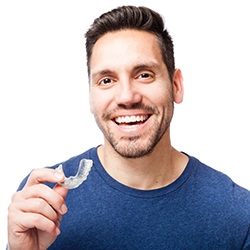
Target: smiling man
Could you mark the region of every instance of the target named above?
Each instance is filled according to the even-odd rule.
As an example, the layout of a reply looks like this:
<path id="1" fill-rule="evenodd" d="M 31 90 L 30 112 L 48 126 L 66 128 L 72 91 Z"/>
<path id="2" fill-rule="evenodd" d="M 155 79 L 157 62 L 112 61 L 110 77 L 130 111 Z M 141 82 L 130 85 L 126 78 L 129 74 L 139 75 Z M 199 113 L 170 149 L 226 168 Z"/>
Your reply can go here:
<path id="1" fill-rule="evenodd" d="M 54 182 L 63 182 L 64 176 L 55 170 L 59 164 L 49 168 L 34 170 L 21 184 L 19 190 L 13 197 L 9 210 L 9 249 L 156 249 L 250 249 L 250 192 L 237 185 L 227 176 L 202 163 L 195 158 L 177 150 L 172 146 L 170 138 L 170 126 L 174 111 L 174 105 L 183 102 L 183 84 L 181 71 L 175 68 L 173 46 L 172 40 L 164 26 L 163 20 L 159 14 L 145 7 L 124 6 L 105 13 L 96 19 L 86 34 L 87 61 L 90 89 L 90 108 L 104 137 L 104 143 L 62 163 L 66 176 L 75 174 L 80 160 L 84 158 L 93 160 L 93 166 L 86 181 L 77 188 L 70 191 Z"/>
<path id="2" fill-rule="evenodd" d="M 174 99 L 182 99 L 182 93 L 177 92 L 182 89 L 181 74 L 175 73 L 173 85 L 170 79 L 167 68 L 163 61 L 160 48 L 157 39 L 154 35 L 144 31 L 126 29 L 121 31 L 111 32 L 102 36 L 95 44 L 93 50 L 90 62 L 91 96 L 91 109 L 95 116 L 97 123 L 105 136 L 104 148 L 110 146 L 115 149 L 117 153 L 125 157 L 134 158 L 144 156 L 151 152 L 162 136 L 168 136 L 169 128 L 173 113 L 173 105 Z"/>
<path id="3" fill-rule="evenodd" d="M 179 176 L 185 167 L 188 160 L 187 156 L 173 149 L 170 143 L 170 135 L 169 130 L 174 108 L 174 102 L 181 103 L 183 96 L 182 75 L 180 69 L 175 69 L 171 81 L 167 67 L 164 62 L 159 40 L 154 34 L 141 30 L 125 29 L 107 33 L 97 40 L 93 48 L 89 63 L 90 70 L 91 98 L 91 109 L 100 128 L 104 135 L 104 144 L 98 148 L 98 154 L 105 168 L 109 173 L 123 184 L 130 186 L 135 177 L 137 181 L 131 186 L 141 189 L 149 189 L 158 188 L 168 184 Z M 126 158 L 130 164 L 123 164 Z M 122 177 L 128 173 L 126 180 Z"/>

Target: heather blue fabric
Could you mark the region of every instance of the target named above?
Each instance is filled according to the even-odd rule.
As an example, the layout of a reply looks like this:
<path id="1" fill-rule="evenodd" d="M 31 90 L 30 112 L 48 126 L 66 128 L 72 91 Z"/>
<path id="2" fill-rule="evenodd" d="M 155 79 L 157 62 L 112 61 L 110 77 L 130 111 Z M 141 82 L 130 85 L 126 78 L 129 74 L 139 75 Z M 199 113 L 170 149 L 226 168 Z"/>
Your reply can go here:
<path id="1" fill-rule="evenodd" d="M 66 201 L 68 208 L 68 212 L 63 218 L 61 225 L 61 234 L 49 249 L 77 250 L 86 249 L 151 249 L 155 250 L 168 249 L 175 249 L 182 250 L 189 249 L 228 250 L 250 249 L 250 192 L 234 183 L 229 177 L 205 165 L 193 157 L 189 156 L 189 162 L 183 174 L 173 183 L 164 188 L 148 191 L 137 190 L 123 185 L 117 182 L 106 173 L 98 158 L 96 147 L 63 163 L 66 176 L 75 175 L 79 162 L 83 158 L 89 158 L 93 160 L 94 164 L 88 178 L 80 187 L 69 191 Z M 21 189 L 26 180 L 20 185 Z"/>

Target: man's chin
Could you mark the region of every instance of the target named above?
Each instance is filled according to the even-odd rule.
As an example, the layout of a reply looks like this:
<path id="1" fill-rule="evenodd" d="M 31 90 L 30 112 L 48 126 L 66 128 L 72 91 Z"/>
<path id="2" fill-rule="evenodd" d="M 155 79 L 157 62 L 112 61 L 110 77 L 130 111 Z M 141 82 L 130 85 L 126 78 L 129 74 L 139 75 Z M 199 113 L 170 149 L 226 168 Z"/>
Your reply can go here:
<path id="1" fill-rule="evenodd" d="M 148 156 L 153 150 L 153 148 L 152 147 L 148 147 L 142 148 L 140 145 L 136 144 L 132 145 L 134 146 L 130 145 L 124 146 L 123 147 L 119 146 L 114 146 L 115 151 L 121 156 L 125 158 L 132 159 L 136 159 Z"/>

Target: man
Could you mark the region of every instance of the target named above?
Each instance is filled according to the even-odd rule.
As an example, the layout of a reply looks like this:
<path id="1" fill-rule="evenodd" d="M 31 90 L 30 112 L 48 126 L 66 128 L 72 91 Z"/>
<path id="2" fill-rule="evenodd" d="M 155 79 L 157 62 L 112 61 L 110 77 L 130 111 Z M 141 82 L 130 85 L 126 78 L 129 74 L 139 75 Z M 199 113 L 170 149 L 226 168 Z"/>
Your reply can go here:
<path id="1" fill-rule="evenodd" d="M 181 103 L 183 98 L 182 72 L 175 68 L 172 39 L 166 30 L 159 14 L 145 7 L 124 6 L 106 13 L 96 19 L 86 34 L 87 61 L 90 87 L 90 108 L 104 136 L 104 143 L 62 163 L 66 176 L 74 175 L 81 159 L 92 159 L 93 166 L 86 181 L 77 188 L 69 191 L 64 187 L 54 184 L 64 180 L 64 175 L 56 170 L 58 164 L 53 167 L 34 170 L 23 182 L 18 191 L 13 197 L 9 210 L 8 239 L 9 249 L 129 249 L 250 249 L 250 192 L 240 187 L 225 175 L 207 166 L 188 154 L 177 151 L 171 144 L 170 135 L 170 125 L 174 110 L 174 103 Z"/>

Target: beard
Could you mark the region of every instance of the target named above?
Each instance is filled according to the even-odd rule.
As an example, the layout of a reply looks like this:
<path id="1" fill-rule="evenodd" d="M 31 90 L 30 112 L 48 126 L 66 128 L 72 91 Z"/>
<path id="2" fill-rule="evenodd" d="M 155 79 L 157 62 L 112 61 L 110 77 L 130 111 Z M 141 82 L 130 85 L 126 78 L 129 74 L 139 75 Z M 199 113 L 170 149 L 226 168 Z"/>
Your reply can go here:
<path id="1" fill-rule="evenodd" d="M 150 112 L 155 116 L 160 116 L 160 112 L 159 112 L 157 108 L 144 105 L 140 103 L 129 107 L 118 107 L 117 109 L 107 112 L 100 118 L 97 115 L 94 111 L 94 116 L 97 124 L 103 134 L 105 138 L 112 147 L 117 153 L 123 157 L 132 159 L 144 157 L 150 154 L 161 139 L 162 137 L 169 128 L 173 116 L 174 108 L 174 103 L 171 99 L 164 107 L 165 113 L 164 111 L 161 115 L 162 116 L 160 120 L 155 119 L 154 125 L 148 134 L 142 134 L 128 136 L 124 136 L 118 137 L 111 131 L 110 127 L 104 127 L 105 123 L 110 120 L 111 115 L 118 110 L 125 109 L 132 109 L 139 108 Z"/>

